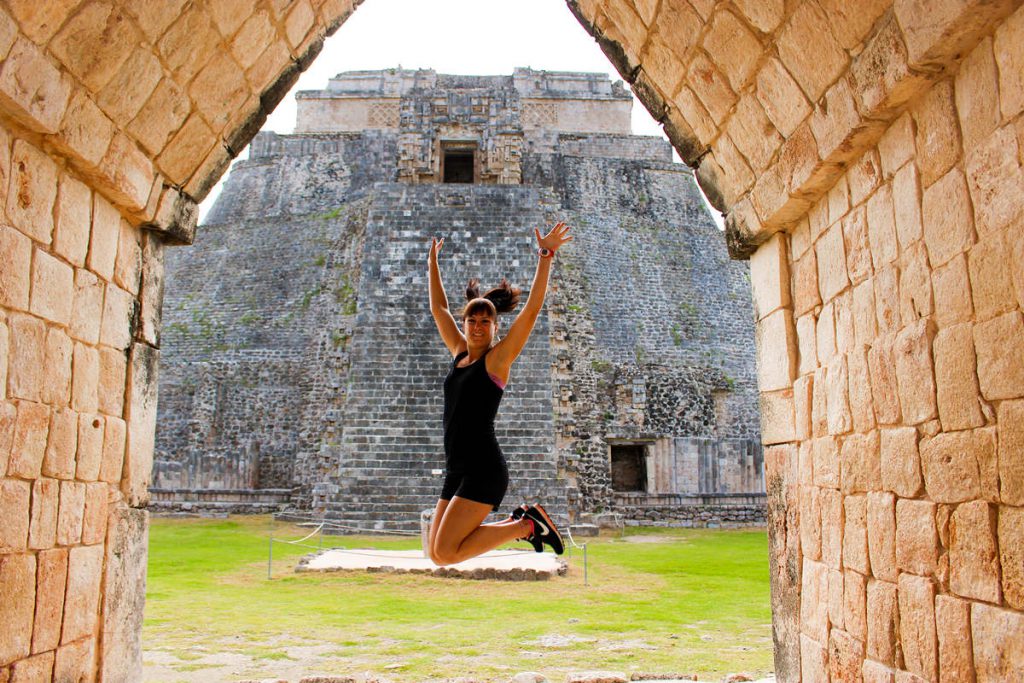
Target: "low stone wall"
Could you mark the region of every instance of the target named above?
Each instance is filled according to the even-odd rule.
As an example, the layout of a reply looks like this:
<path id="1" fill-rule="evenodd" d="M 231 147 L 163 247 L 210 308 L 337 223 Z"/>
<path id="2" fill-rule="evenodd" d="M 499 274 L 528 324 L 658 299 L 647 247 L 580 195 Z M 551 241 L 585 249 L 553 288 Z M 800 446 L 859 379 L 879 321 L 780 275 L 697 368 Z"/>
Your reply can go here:
<path id="1" fill-rule="evenodd" d="M 288 507 L 291 499 L 291 489 L 189 489 L 185 488 L 167 489 L 152 488 L 149 510 L 155 514 L 263 514 L 283 511 Z"/>
<path id="2" fill-rule="evenodd" d="M 677 495 L 620 494 L 614 496 L 616 510 L 625 526 L 655 526 L 693 528 L 729 528 L 766 526 L 766 496 L 762 494 L 693 496 Z"/>

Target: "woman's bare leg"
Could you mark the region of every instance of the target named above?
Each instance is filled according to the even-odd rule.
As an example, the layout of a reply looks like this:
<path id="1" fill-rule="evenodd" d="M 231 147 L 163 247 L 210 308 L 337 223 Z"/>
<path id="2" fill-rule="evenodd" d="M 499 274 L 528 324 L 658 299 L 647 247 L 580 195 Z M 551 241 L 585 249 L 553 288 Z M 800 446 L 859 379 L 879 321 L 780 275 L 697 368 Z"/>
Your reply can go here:
<path id="1" fill-rule="evenodd" d="M 528 521 L 522 520 L 515 521 L 511 520 L 487 525 L 482 524 L 492 510 L 492 506 L 455 496 L 447 504 L 431 545 L 431 559 L 438 565 L 454 564 L 477 556 L 506 543 L 522 538 L 530 533 L 532 527 Z"/>
<path id="2" fill-rule="evenodd" d="M 437 535 L 437 530 L 444 515 L 446 509 L 450 501 L 446 499 L 439 499 L 435 507 L 428 532 L 428 547 L 427 545 L 428 556 L 433 560 L 434 554 L 435 539 Z"/>

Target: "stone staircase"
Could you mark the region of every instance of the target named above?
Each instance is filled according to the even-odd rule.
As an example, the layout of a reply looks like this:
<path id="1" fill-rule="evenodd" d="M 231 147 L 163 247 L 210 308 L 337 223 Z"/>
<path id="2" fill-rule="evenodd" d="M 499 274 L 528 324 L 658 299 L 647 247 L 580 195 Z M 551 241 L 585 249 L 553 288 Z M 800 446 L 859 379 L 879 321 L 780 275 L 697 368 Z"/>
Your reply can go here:
<path id="1" fill-rule="evenodd" d="M 524 303 L 536 264 L 534 227 L 549 224 L 552 200 L 536 188 L 480 185 L 436 185 L 380 184 L 368 216 L 363 268 L 358 295 L 357 332 L 349 347 L 351 361 L 349 391 L 344 411 L 342 439 L 331 455 L 336 458 L 336 477 L 314 489 L 314 508 L 334 522 L 361 529 L 414 531 L 419 528 L 420 511 L 434 508 L 443 478 L 444 458 L 442 437 L 443 381 L 452 358 L 441 341 L 429 311 L 426 260 L 431 235 L 447 238 L 440 255 L 441 269 L 453 314 L 462 307 L 467 279 L 479 276 L 483 291 L 505 278 L 522 287 Z M 509 463 L 511 482 L 502 513 L 521 502 L 541 500 L 557 518 L 566 518 L 565 484 L 557 480 L 552 400 L 551 363 L 547 313 L 542 313 L 530 340 L 515 364 L 496 424 L 497 438 Z M 499 337 L 512 322 L 513 316 L 502 316 Z"/>

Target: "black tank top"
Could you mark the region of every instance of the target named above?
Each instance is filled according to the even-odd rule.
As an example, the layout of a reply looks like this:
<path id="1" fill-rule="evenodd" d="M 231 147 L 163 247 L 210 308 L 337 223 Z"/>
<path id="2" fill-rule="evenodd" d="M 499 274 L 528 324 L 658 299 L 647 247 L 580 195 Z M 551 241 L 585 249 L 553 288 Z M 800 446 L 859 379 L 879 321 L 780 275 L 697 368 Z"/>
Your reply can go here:
<path id="1" fill-rule="evenodd" d="M 492 463 L 495 459 L 504 460 L 494 433 L 494 421 L 504 391 L 489 377 L 485 362 L 487 352 L 476 361 L 468 366 L 460 368 L 457 363 L 469 353 L 465 351 L 456 356 L 444 383 L 444 442 L 448 469 L 458 471 Z"/>

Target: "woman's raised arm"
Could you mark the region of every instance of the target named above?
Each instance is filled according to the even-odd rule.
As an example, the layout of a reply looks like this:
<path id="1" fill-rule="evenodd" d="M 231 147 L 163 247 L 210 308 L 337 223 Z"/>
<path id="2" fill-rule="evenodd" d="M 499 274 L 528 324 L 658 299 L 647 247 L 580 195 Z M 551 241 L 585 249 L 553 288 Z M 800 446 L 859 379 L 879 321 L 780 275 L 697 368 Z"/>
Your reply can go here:
<path id="1" fill-rule="evenodd" d="M 495 370 L 501 379 L 507 379 L 509 369 L 524 347 L 533 329 L 544 303 L 551 267 L 555 252 L 563 245 L 573 239 L 569 233 L 569 227 L 560 221 L 544 237 L 540 235 L 539 229 L 535 228 L 535 234 L 539 249 L 539 258 L 534 278 L 526 304 L 509 328 L 508 332 L 495 348 Z"/>
<path id="2" fill-rule="evenodd" d="M 455 356 L 466 347 L 465 338 L 459 329 L 449 309 L 448 302 L 441 278 L 437 260 L 444 238 L 433 238 L 428 258 L 429 298 L 430 309 L 441 337 L 449 351 Z"/>

